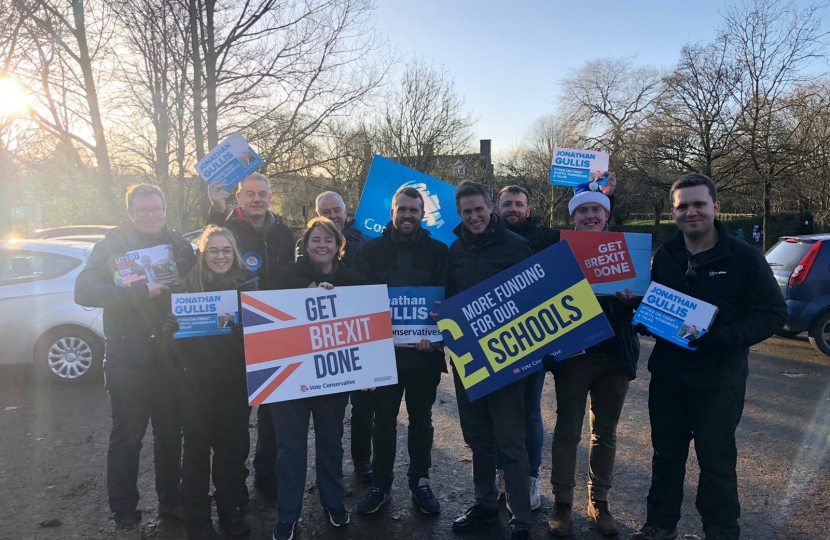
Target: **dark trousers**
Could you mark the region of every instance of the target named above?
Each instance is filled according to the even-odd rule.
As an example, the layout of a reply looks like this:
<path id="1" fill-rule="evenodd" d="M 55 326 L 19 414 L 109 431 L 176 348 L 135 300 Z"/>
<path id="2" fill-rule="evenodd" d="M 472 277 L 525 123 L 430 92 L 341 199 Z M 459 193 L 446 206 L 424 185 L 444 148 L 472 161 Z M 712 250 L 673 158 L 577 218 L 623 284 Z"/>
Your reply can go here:
<path id="1" fill-rule="evenodd" d="M 367 391 L 356 391 L 349 394 L 352 406 L 351 415 L 351 455 L 354 464 L 371 462 L 372 456 L 372 430 L 374 418 L 373 392 Z"/>
<path id="2" fill-rule="evenodd" d="M 213 495 L 220 520 L 225 521 L 243 514 L 242 507 L 247 500 L 246 480 L 248 473 L 246 462 L 250 442 L 248 427 L 250 411 L 245 387 L 240 385 L 228 386 L 212 386 L 186 383 L 182 384 L 182 416 L 184 439 L 182 470 L 182 499 L 186 525 L 196 528 L 211 521 L 210 481 L 212 476 L 215 491 Z"/>
<path id="3" fill-rule="evenodd" d="M 431 465 L 431 455 L 433 440 L 432 409 L 442 374 L 437 371 L 410 369 L 398 371 L 398 384 L 379 387 L 373 392 L 374 410 L 373 444 L 374 448 L 373 467 L 373 485 L 387 489 L 391 488 L 396 451 L 397 431 L 397 422 L 401 401 L 405 396 L 407 412 L 409 416 L 408 437 L 408 450 L 410 462 L 408 471 L 409 485 L 411 489 L 417 488 L 419 478 L 428 478 Z"/>
<path id="4" fill-rule="evenodd" d="M 742 415 L 746 387 L 745 383 L 731 388 L 711 390 L 693 389 L 653 376 L 649 388 L 649 409 L 654 453 L 652 463 L 652 481 L 647 500 L 647 523 L 661 528 L 674 529 L 680 518 L 686 464 L 691 440 L 695 441 L 695 451 L 700 468 L 696 504 L 706 535 L 738 539 L 741 530 L 737 521 L 740 515 L 736 473 L 737 455 L 735 432 Z"/>
<path id="5" fill-rule="evenodd" d="M 510 523 L 514 531 L 531 530 L 531 517 L 528 466 L 528 457 L 525 445 L 524 396 L 527 379 L 522 379 L 471 402 L 455 370 L 453 374 L 463 437 L 473 453 L 473 477 L 476 503 L 488 509 L 498 509 L 498 494 L 495 487 L 497 448 L 504 454 L 503 466 L 505 477 L 507 500 L 514 514 Z"/>
<path id="6" fill-rule="evenodd" d="M 544 430 L 541 409 L 541 399 L 545 381 L 546 370 L 541 370 L 527 377 L 527 386 L 524 392 L 524 405 L 526 429 L 525 442 L 529 463 L 529 476 L 537 478 L 541 464 L 544 441 Z M 503 453 L 499 450 L 497 460 L 497 469 L 503 469 L 504 459 Z"/>
<path id="7" fill-rule="evenodd" d="M 107 485 L 110 506 L 117 524 L 135 524 L 141 522 L 141 512 L 137 509 L 139 494 L 137 486 L 140 452 L 148 423 L 153 423 L 155 483 L 159 504 L 168 507 L 177 507 L 180 503 L 180 490 L 182 437 L 179 404 L 179 388 L 180 374 L 175 367 L 140 351 L 140 347 L 108 346 L 105 373 L 113 421 L 107 456 Z"/>
<path id="8" fill-rule="evenodd" d="M 590 395 L 590 407 L 589 426 L 590 430 L 588 495 L 591 500 L 606 501 L 611 488 L 616 450 L 616 435 L 617 427 L 629 385 L 629 381 L 617 355 L 586 354 L 571 359 L 563 371 L 555 375 L 555 386 L 557 402 L 557 418 L 553 436 L 551 476 L 552 489 L 556 502 L 569 504 L 573 503 L 577 449 L 582 433 L 587 401 Z"/>
<path id="9" fill-rule="evenodd" d="M 277 480 L 276 475 L 276 466 L 277 450 L 276 433 L 274 427 L 274 423 L 271 417 L 271 409 L 267 406 L 259 406 L 257 409 L 257 438 L 253 463 L 256 484 L 271 485 L 276 485 Z"/>
<path id="10" fill-rule="evenodd" d="M 289 523 L 299 520 L 301 512 L 306 480 L 309 420 L 313 415 L 316 453 L 316 479 L 322 506 L 327 509 L 343 506 L 345 494 L 343 479 L 343 449 L 342 445 L 343 423 L 348 397 L 346 393 L 273 403 L 270 406 L 275 429 L 280 435 L 277 442 L 278 522 Z"/>

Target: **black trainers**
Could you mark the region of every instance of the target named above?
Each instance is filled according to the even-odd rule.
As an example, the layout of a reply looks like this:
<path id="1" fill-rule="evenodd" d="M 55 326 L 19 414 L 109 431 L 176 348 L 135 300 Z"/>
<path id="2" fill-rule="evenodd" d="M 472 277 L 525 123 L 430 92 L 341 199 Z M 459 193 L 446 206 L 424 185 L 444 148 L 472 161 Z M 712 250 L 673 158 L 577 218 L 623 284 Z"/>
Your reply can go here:
<path id="1" fill-rule="evenodd" d="M 274 532 L 273 530 L 272 540 L 293 540 L 295 527 L 297 522 L 286 523 L 278 522 L 275 527 Z"/>
<path id="2" fill-rule="evenodd" d="M 419 508 L 422 513 L 427 514 L 436 514 L 440 513 L 440 503 L 433 493 L 427 478 L 420 478 L 418 487 L 412 489 L 412 498 Z"/>
<path id="3" fill-rule="evenodd" d="M 494 524 L 499 521 L 499 513 L 498 508 L 490 509 L 486 509 L 482 506 L 477 504 L 470 508 L 461 516 L 454 521 L 452 527 L 453 531 L 462 532 L 471 531 L 483 525 Z"/>
<path id="4" fill-rule="evenodd" d="M 371 514 L 376 512 L 383 505 L 391 499 L 391 490 L 375 486 L 373 486 L 360 500 L 357 507 L 357 512 L 360 514 Z"/>
<path id="5" fill-rule="evenodd" d="M 339 527 L 347 525 L 350 523 L 350 513 L 342 506 L 326 509 L 329 519 L 330 523 L 335 527 Z"/>
<path id="6" fill-rule="evenodd" d="M 675 540 L 678 536 L 677 529 L 661 529 L 655 526 L 648 524 L 646 524 L 636 533 L 632 536 L 632 540 Z"/>
<path id="7" fill-rule="evenodd" d="M 252 531 L 245 517 L 240 515 L 226 520 L 219 519 L 219 526 L 230 536 L 237 537 L 247 536 Z"/>
<path id="8" fill-rule="evenodd" d="M 354 464 L 354 468 L 355 472 L 360 478 L 364 483 L 372 483 L 373 479 L 373 472 L 371 462 L 367 461 L 365 462 L 358 462 Z"/>

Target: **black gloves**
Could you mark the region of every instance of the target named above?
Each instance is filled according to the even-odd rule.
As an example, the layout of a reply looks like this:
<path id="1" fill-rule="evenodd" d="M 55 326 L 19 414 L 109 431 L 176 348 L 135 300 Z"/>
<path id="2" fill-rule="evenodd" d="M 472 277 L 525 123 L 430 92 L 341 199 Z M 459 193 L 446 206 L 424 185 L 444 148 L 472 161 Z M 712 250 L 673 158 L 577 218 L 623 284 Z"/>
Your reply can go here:
<path id="1" fill-rule="evenodd" d="M 243 344 L 244 342 L 244 331 L 242 322 L 238 322 L 231 327 L 231 331 L 234 337 L 237 339 L 238 343 Z"/>
<path id="2" fill-rule="evenodd" d="M 172 334 L 179 331 L 180 327 L 176 317 L 172 313 L 168 313 L 165 319 L 162 329 L 164 333 Z"/>
<path id="3" fill-rule="evenodd" d="M 642 323 L 638 323 L 631 328 L 636 333 L 642 336 L 649 337 L 655 337 Z"/>
<path id="4" fill-rule="evenodd" d="M 702 335 L 689 341 L 689 346 L 697 352 L 706 354 L 714 352 L 723 347 L 716 333 L 712 332 L 707 332 Z"/>

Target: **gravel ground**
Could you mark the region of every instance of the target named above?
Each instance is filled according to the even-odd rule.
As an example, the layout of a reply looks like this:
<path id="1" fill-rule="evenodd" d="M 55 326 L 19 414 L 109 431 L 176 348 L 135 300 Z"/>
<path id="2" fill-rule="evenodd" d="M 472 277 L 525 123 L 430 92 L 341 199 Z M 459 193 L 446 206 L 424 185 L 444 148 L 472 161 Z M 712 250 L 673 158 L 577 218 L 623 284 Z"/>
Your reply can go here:
<path id="1" fill-rule="evenodd" d="M 37 383 L 28 368 L 2 367 L 0 375 L 0 539 L 111 539 L 114 530 L 106 498 L 105 461 L 110 422 L 106 393 L 102 385 L 52 386 Z M 830 457 L 830 359 L 812 349 L 804 337 L 791 340 L 775 337 L 753 348 L 745 411 L 738 433 L 743 539 L 830 539 Z M 432 484 L 442 503 L 441 516 L 418 515 L 406 489 L 405 405 L 402 409 L 393 501 L 373 516 L 354 516 L 353 524 L 343 530 L 332 530 L 320 509 L 311 467 L 299 538 L 365 539 L 452 538 L 450 523 L 472 503 L 471 453 L 462 440 L 451 378 L 444 376 L 434 410 L 435 433 Z M 645 498 L 650 480 L 650 434 L 646 402 L 649 376 L 644 364 L 652 343 L 645 339 L 639 379 L 631 385 L 619 428 L 615 486 L 610 495 L 610 506 L 620 523 L 620 538 L 628 538 L 645 518 Z M 184 539 L 183 526 L 156 519 L 157 503 L 153 494 L 152 441 L 149 431 L 142 454 L 140 489 L 143 496 L 139 506 L 146 514 L 141 527 L 147 539 Z M 534 539 L 548 538 L 545 525 L 552 502 L 550 490 L 550 437 L 555 419 L 553 379 L 547 378 L 543 401 L 546 438 L 542 473 L 543 508 L 535 514 Z M 580 444 L 572 538 L 603 538 L 590 526 L 586 513 L 587 435 Z M 689 460 L 683 515 L 680 525 L 681 538 L 703 538 L 694 503 L 698 468 L 693 451 Z M 268 539 L 274 524 L 275 504 L 251 489 L 250 520 L 254 530 L 251 539 Z M 346 455 L 347 507 L 353 508 L 366 488 L 351 475 L 352 463 Z M 492 539 L 509 538 L 507 510 L 503 510 L 502 525 L 470 537 Z M 257 434 L 252 422 L 252 439 Z"/>

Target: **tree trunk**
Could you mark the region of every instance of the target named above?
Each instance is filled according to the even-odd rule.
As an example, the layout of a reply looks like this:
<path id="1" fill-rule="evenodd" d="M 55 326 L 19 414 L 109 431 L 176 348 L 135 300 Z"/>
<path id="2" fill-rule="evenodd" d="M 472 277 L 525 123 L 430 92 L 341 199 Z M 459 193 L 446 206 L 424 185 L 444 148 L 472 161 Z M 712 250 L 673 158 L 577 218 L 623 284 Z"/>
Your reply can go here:
<path id="1" fill-rule="evenodd" d="M 118 212 L 118 206 L 114 191 L 113 177 L 98 99 L 90 54 L 86 34 L 84 9 L 82 0 L 72 0 L 73 15 L 76 37 L 79 49 L 80 66 L 82 71 L 86 99 L 89 109 L 91 125 L 95 142 L 95 154 L 98 166 L 99 186 L 99 191 L 102 197 L 102 203 L 107 207 L 106 212 L 116 216 Z"/>
<path id="2" fill-rule="evenodd" d="M 217 80 L 217 74 L 216 70 L 217 62 L 215 44 L 215 28 L 214 24 L 215 6 L 215 0 L 206 0 L 205 5 L 206 14 L 205 65 L 205 84 L 207 107 L 207 120 L 208 148 L 213 149 L 219 144 L 218 135 Z"/>
<path id="3" fill-rule="evenodd" d="M 665 203 L 662 198 L 658 200 L 656 199 L 652 201 L 654 213 L 653 227 L 653 231 L 652 235 L 653 237 L 652 242 L 659 241 L 660 237 L 660 229 L 662 209 L 663 209 Z"/>
<path id="4" fill-rule="evenodd" d="M 194 132 L 197 160 L 201 160 L 205 156 L 204 137 L 204 130 L 202 120 L 202 64 L 200 52 L 200 18 L 197 3 L 198 0 L 189 0 L 188 5 L 189 20 L 191 43 L 191 57 L 193 68 L 193 86 L 192 90 L 193 94 L 193 112 Z"/>
<path id="5" fill-rule="evenodd" d="M 769 247 L 768 233 L 769 224 L 769 220 L 771 213 L 771 199 L 772 181 L 769 179 L 764 179 L 763 219 L 762 228 L 762 241 L 763 251 L 766 252 Z"/>

